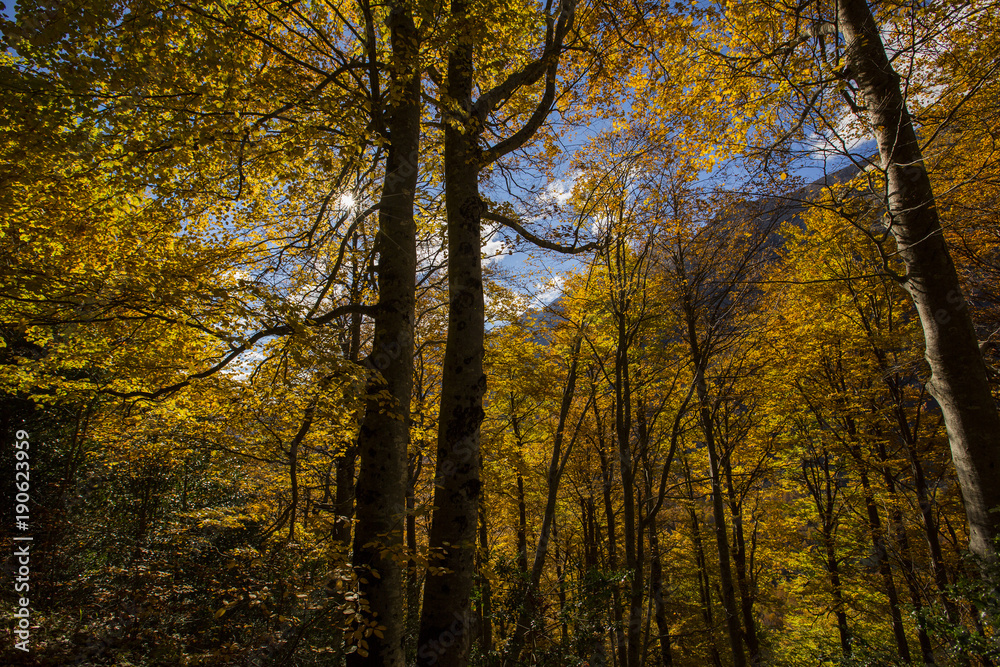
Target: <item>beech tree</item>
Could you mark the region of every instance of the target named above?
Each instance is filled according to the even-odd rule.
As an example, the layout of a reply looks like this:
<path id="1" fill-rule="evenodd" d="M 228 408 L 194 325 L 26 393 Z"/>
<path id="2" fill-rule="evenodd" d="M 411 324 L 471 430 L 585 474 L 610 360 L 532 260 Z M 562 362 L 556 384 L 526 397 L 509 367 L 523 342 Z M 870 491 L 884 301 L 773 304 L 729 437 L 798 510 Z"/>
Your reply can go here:
<path id="1" fill-rule="evenodd" d="M 389 86 L 382 91 L 377 70 L 371 76 L 371 116 L 388 141 L 385 174 L 379 204 L 379 225 L 375 251 L 379 254 L 378 275 L 379 304 L 374 320 L 371 360 L 378 373 L 369 386 L 370 397 L 358 436 L 360 467 L 355 496 L 358 521 L 354 537 L 354 565 L 370 570 L 363 574 L 364 590 L 381 631 L 372 633 L 369 651 L 359 650 L 348 659 L 349 664 L 377 664 L 401 667 L 404 663 L 404 635 L 402 553 L 410 421 L 409 409 L 414 375 L 414 317 L 417 258 L 416 225 L 414 219 L 414 203 L 417 187 L 421 108 L 419 50 L 420 38 L 410 5 L 403 3 L 389 5 L 386 19 L 392 56 L 389 62 Z M 365 8 L 368 67 L 377 68 L 378 52 L 370 8 Z"/>
<path id="2" fill-rule="evenodd" d="M 254 256 L 275 271 L 296 265 L 305 284 L 280 286 L 264 309 L 278 322 L 244 334 L 224 330 L 220 320 L 197 323 L 199 329 L 224 340 L 241 340 L 221 354 L 221 361 L 201 372 L 127 395 L 158 397 L 226 368 L 258 340 L 301 333 L 354 311 L 349 356 L 359 357 L 360 303 L 334 313 L 324 311 L 348 251 L 367 215 L 378 210 L 379 304 L 375 314 L 370 401 L 359 433 L 361 462 L 354 560 L 357 566 L 373 571 L 361 581 L 374 620 L 356 646 L 357 659 L 368 660 L 367 640 L 376 658 L 402 665 L 402 606 L 399 555 L 389 551 L 401 545 L 412 355 L 416 248 L 413 203 L 416 192 L 420 114 L 419 40 L 410 7 L 396 6 L 384 12 L 388 35 L 382 43 L 376 16 L 366 4 L 348 15 L 287 7 L 177 6 L 162 14 L 153 3 L 135 3 L 132 7 L 94 6 L 86 16 L 54 8 L 45 32 L 31 33 L 29 21 L 8 26 L 8 38 L 17 38 L 22 52 L 31 42 L 39 60 L 67 73 L 53 85 L 102 98 L 131 93 L 140 111 L 137 121 L 114 115 L 117 109 L 96 107 L 94 116 L 111 118 L 113 132 L 132 133 L 137 140 L 121 161 L 150 171 L 175 169 L 174 156 L 158 158 L 179 142 L 225 140 L 227 151 L 206 151 L 207 157 L 188 159 L 180 184 L 168 179 L 158 184 L 160 197 L 187 186 L 186 212 L 207 205 L 209 214 L 237 217 L 239 232 L 222 235 L 216 242 L 242 243 L 249 254 L 270 243 L 280 244 L 274 255 Z M 379 161 L 364 127 L 336 120 L 352 101 L 365 101 L 371 131 L 385 149 L 386 159 L 380 203 L 357 216 L 344 232 L 350 209 L 330 226 L 328 218 L 348 194 L 353 161 L 368 155 Z M 73 74 L 77 61 L 74 40 L 93 41 L 94 24 L 113 19 L 121 22 L 95 48 L 106 60 L 84 56 L 109 82 L 95 83 Z M 203 62 L 192 54 L 188 69 L 161 67 L 152 72 L 135 70 L 133 61 L 159 57 L 168 62 L 171 39 L 186 39 L 191 49 L 207 48 Z M 314 172 L 267 157 L 276 144 L 321 170 L 334 168 L 332 154 L 339 150 L 348 158 L 337 166 L 341 171 L 317 193 Z M 313 423 L 309 410 L 293 443 L 290 536 L 295 532 L 295 450 Z M 302 289 L 316 300 L 301 312 L 279 293 L 284 290 Z M 266 98 L 276 83 L 293 72 L 301 76 L 285 90 L 284 104 Z M 341 503 L 354 494 L 352 463 L 339 478 Z M 233 207 L 210 181 L 220 170 L 233 190 Z M 224 307 L 234 303 L 218 278 L 210 289 Z M 323 254 L 331 270 L 315 285 L 316 256 Z M 243 325 L 257 313 L 240 307 L 232 319 Z M 273 232 L 254 239 L 256 222 L 272 225 Z M 299 206 L 314 222 L 297 228 Z M 22 17 L 43 9 L 29 4 L 19 8 Z M 227 44 L 241 44 L 223 57 L 216 50 Z M 146 42 L 143 32 L 152 28 L 160 38 Z M 199 70 L 212 72 L 203 81 L 195 83 Z M 323 108 L 323 95 L 334 112 L 333 119 Z M 52 42 L 70 30 L 67 43 Z M 271 199 L 284 203 L 272 213 Z M 156 118 L 171 121 L 168 126 L 156 125 Z M 385 65 L 384 47 L 392 54 Z M 330 250 L 330 238 L 341 246 Z"/>
<path id="3" fill-rule="evenodd" d="M 731 18 L 740 31 L 740 51 L 725 55 L 725 67 L 735 80 L 772 73 L 802 109 L 799 122 L 778 139 L 783 142 L 801 132 L 805 117 L 813 118 L 820 131 L 833 130 L 833 142 L 846 141 L 828 118 L 838 116 L 831 88 L 821 85 L 832 76 L 868 134 L 874 137 L 878 146 L 880 183 L 876 187 L 885 207 L 885 229 L 893 238 L 906 272 L 894 277 L 910 296 L 922 322 L 927 360 L 933 376 L 927 387 L 945 414 L 955 467 L 961 481 L 970 529 L 970 548 L 983 558 L 995 558 L 993 542 L 1000 529 L 1000 514 L 991 511 L 1000 505 L 1000 492 L 989 482 L 1000 468 L 1000 453 L 993 436 L 1000 423 L 972 319 L 944 235 L 923 152 L 924 146 L 913 123 L 901 78 L 888 58 L 878 22 L 866 1 L 845 0 L 832 3 L 811 3 L 788 13 L 778 7 L 769 7 L 758 16 L 739 12 Z M 766 26 L 780 27 L 761 49 L 751 36 Z M 947 127 L 946 119 L 926 131 L 933 137 Z M 795 49 L 804 44 L 812 45 L 812 53 L 796 56 Z M 919 72 L 911 68 L 907 75 L 916 87 Z M 904 18 L 888 14 L 884 19 L 902 23 Z M 967 97 L 975 97 L 979 92 L 977 85 L 967 91 Z M 912 35 L 915 50 L 923 37 Z M 761 103 L 754 100 L 740 111 Z M 919 8 L 906 10 L 918 14 Z"/>
<path id="4" fill-rule="evenodd" d="M 417 660 L 419 665 L 465 665 L 468 659 L 472 618 L 469 605 L 475 570 L 474 556 L 480 489 L 479 429 L 483 418 L 482 398 L 486 382 L 482 364 L 484 327 L 483 278 L 481 261 L 482 219 L 487 210 L 478 186 L 482 169 L 528 142 L 549 116 L 557 91 L 557 73 L 564 46 L 574 24 L 575 0 L 547 6 L 540 18 L 546 25 L 541 53 L 510 73 L 495 86 L 473 99 L 476 82 L 475 53 L 486 46 L 484 26 L 467 0 L 456 0 L 449 11 L 454 36 L 447 46 L 447 73 L 438 80 L 444 126 L 443 165 L 447 223 L 449 310 L 447 341 L 443 368 L 435 481 L 434 513 L 429 540 L 433 568 L 425 581 Z M 540 98 L 517 130 L 499 138 L 491 145 L 482 145 L 487 119 L 513 98 L 523 96 L 540 82 L 542 86 Z"/>
<path id="5" fill-rule="evenodd" d="M 1000 416 L 991 392 L 976 332 L 944 237 L 922 152 L 899 83 L 887 58 L 878 27 L 867 3 L 857 0 L 845 0 L 837 5 L 838 27 L 844 37 L 845 77 L 854 81 L 879 148 L 885 180 L 888 230 L 892 233 L 907 272 L 899 279 L 913 300 L 919 314 L 924 333 L 926 356 L 932 375 L 927 387 L 938 403 L 944 415 L 970 527 L 970 549 L 984 558 L 997 558 L 993 542 L 1000 534 L 1000 487 L 993 483 L 1000 469 L 1000 450 L 994 437 L 1000 427 Z"/>

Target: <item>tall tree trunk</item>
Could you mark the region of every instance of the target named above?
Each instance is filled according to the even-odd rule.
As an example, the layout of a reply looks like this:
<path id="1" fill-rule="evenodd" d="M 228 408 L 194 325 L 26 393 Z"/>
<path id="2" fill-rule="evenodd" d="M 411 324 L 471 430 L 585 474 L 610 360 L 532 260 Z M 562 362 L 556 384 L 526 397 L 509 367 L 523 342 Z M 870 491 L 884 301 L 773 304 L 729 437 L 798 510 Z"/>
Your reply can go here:
<path id="1" fill-rule="evenodd" d="M 518 455 L 516 477 L 518 520 L 516 532 L 517 550 L 517 563 L 519 575 L 527 576 L 528 567 L 527 562 L 527 532 L 526 509 L 526 499 L 522 469 L 524 465 L 523 452 L 523 443 L 519 426 L 519 418 L 514 412 L 513 399 L 511 405 L 511 421 L 518 448 Z"/>
<path id="2" fill-rule="evenodd" d="M 483 506 L 479 507 L 479 539 L 480 561 L 481 595 L 481 610 L 480 614 L 481 620 L 481 650 L 485 656 L 492 650 L 493 642 L 492 617 L 492 599 L 490 581 L 485 571 L 489 566 L 489 554 L 486 516 Z"/>
<path id="3" fill-rule="evenodd" d="M 335 525 L 333 531 L 334 540 L 347 549 L 351 547 L 351 539 L 353 520 L 355 511 L 356 467 L 358 452 L 356 443 L 349 441 L 335 463 L 335 492 L 334 507 Z M 344 344 L 345 356 L 351 361 L 356 363 L 360 361 L 362 316 L 359 312 L 350 314 L 349 335 Z M 356 257 L 358 250 L 358 238 L 356 234 L 352 240 L 353 250 L 351 272 L 352 282 L 350 292 L 352 303 L 359 303 L 361 299 L 361 284 L 360 271 Z"/>
<path id="4" fill-rule="evenodd" d="M 726 616 L 727 629 L 735 667 L 746 667 L 746 659 L 733 578 L 725 508 L 725 501 L 723 497 L 720 464 L 713 424 L 711 403 L 704 371 L 706 360 L 699 345 L 693 308 L 689 303 L 685 306 L 688 330 L 688 341 L 695 370 L 694 382 L 698 399 L 700 419 L 709 458 L 712 490 L 712 503 L 719 563 L 719 571 L 724 611 Z"/>
<path id="5" fill-rule="evenodd" d="M 923 528 L 931 559 L 931 565 L 935 583 L 949 619 L 953 623 L 959 623 L 960 618 L 956 606 L 949 596 L 948 589 L 949 583 L 940 542 L 938 525 L 934 515 L 933 502 L 928 487 L 922 464 L 916 450 L 914 443 L 907 442 L 907 453 L 914 478 L 914 484 L 922 519 Z"/>
<path id="6" fill-rule="evenodd" d="M 623 502 L 625 565 L 632 578 L 634 590 L 637 578 L 641 589 L 641 574 L 637 569 L 636 505 L 634 475 L 630 443 L 631 427 L 631 387 L 629 367 L 629 350 L 631 337 L 626 317 L 629 298 L 620 296 L 620 309 L 616 314 L 618 334 L 615 363 L 615 421 L 618 456 Z M 624 650 L 622 664 L 626 667 L 638 667 L 639 653 L 638 637 L 641 618 L 641 601 L 638 611 L 632 603 L 633 596 L 630 592 L 630 605 L 629 624 L 626 634 L 626 645 L 619 648 Z"/>
<path id="7" fill-rule="evenodd" d="M 712 602 L 712 596 L 710 576 L 708 571 L 707 560 L 701 535 L 700 526 L 696 512 L 693 507 L 688 510 L 692 529 L 692 539 L 695 550 L 696 563 L 698 567 L 699 594 L 702 607 L 702 614 L 708 637 L 709 649 L 711 661 L 714 667 L 721 667 L 722 663 L 715 637 L 715 623 Z"/>
<path id="8" fill-rule="evenodd" d="M 584 571 L 588 571 L 598 566 L 596 510 L 593 495 L 586 498 L 580 496 L 580 504 L 583 533 L 583 543 Z"/>
<path id="9" fill-rule="evenodd" d="M 664 667 L 669 667 L 673 664 L 672 657 L 670 634 L 663 594 L 663 584 L 661 556 L 659 546 L 656 520 L 654 515 L 649 522 L 650 568 L 650 593 L 654 607 L 654 615 L 658 633 L 658 643 L 660 648 L 661 662 Z"/>
<path id="10" fill-rule="evenodd" d="M 935 665 L 933 650 L 927 630 L 927 623 L 915 567 L 910 554 L 909 543 L 902 520 L 902 516 L 898 509 L 893 509 L 893 523 L 897 526 L 898 540 L 901 561 L 908 590 L 916 621 L 918 636 L 918 641 L 921 651 L 922 660 L 925 665 Z"/>
<path id="11" fill-rule="evenodd" d="M 569 632 L 567 617 L 567 594 L 566 571 L 566 554 L 560 550 L 559 546 L 557 526 L 554 519 L 552 529 L 555 546 L 553 557 L 555 565 L 558 590 L 560 626 L 561 632 L 561 642 L 564 647 L 568 648 Z"/>
<path id="12" fill-rule="evenodd" d="M 990 511 L 1000 506 L 1000 445 L 996 439 L 1000 429 L 1000 416 L 992 396 L 975 329 L 943 233 L 920 146 L 900 86 L 900 79 L 888 60 L 878 27 L 866 0 L 838 0 L 837 9 L 839 28 L 845 39 L 846 75 L 856 82 L 878 144 L 886 179 L 889 226 L 907 271 L 903 285 L 913 299 L 923 328 L 927 358 L 932 374 L 928 388 L 942 409 L 970 528 L 970 549 L 983 558 L 997 559 L 993 541 L 1000 533 L 1000 513 Z"/>
<path id="13" fill-rule="evenodd" d="M 436 569 L 426 576 L 416 664 L 441 667 L 458 667 L 468 664 L 472 619 L 470 603 L 475 571 L 475 538 L 480 492 L 480 425 L 484 416 L 482 400 L 487 381 L 483 371 L 484 337 L 484 302 L 481 263 L 481 217 L 486 207 L 479 193 L 480 152 L 477 131 L 469 127 L 470 119 L 466 117 L 444 124 L 444 166 L 447 225 L 449 308 L 447 341 L 442 372 L 434 510 L 429 540 L 431 563 Z M 461 115 L 471 113 L 473 86 L 473 39 L 457 40 L 449 52 L 446 95 Z M 451 13 L 457 27 L 470 20 L 468 0 L 452 0 Z"/>
<path id="14" fill-rule="evenodd" d="M 845 659 L 850 657 L 852 650 L 851 645 L 852 641 L 847 618 L 842 584 L 839 569 L 839 561 L 836 556 L 834 535 L 831 530 L 827 529 L 823 533 L 823 538 L 826 555 L 826 566 L 830 579 L 832 594 L 834 601 L 834 611 L 837 621 L 838 629 L 842 651 Z"/>
<path id="15" fill-rule="evenodd" d="M 334 508 L 335 517 L 334 539 L 346 547 L 350 546 L 353 520 L 355 512 L 355 496 L 357 448 L 355 444 L 351 442 L 336 461 L 335 480 L 335 497 Z"/>
<path id="16" fill-rule="evenodd" d="M 761 664 L 760 647 L 753 610 L 755 595 L 754 585 L 750 578 L 753 574 L 748 571 L 746 543 L 743 526 L 742 503 L 736 492 L 733 482 L 731 461 L 727 455 L 724 467 L 729 500 L 729 506 L 733 524 L 733 535 L 734 541 L 732 555 L 736 571 L 737 585 L 739 589 L 744 630 L 744 635 L 751 665 L 757 666 Z"/>
<path id="17" fill-rule="evenodd" d="M 522 603 L 521 610 L 509 648 L 506 662 L 513 664 L 517 663 L 524 645 L 525 635 L 533 623 L 537 610 L 538 590 L 548 550 L 549 536 L 554 529 L 556 507 L 559 486 L 566 461 L 576 438 L 576 429 L 564 455 L 562 449 L 568 417 L 575 393 L 578 359 L 583 340 L 582 334 L 577 336 L 572 349 L 566 384 L 563 394 L 547 477 L 547 498 L 538 540 Z"/>
<path id="18" fill-rule="evenodd" d="M 915 613 L 919 644 L 923 661 L 927 665 L 934 664 L 933 652 L 927 631 L 922 598 L 919 588 L 915 566 L 910 555 L 909 541 L 897 497 L 896 481 L 884 442 L 881 438 L 876 438 L 876 450 L 884 482 L 891 501 L 891 508 L 889 514 L 890 524 L 897 536 L 900 560 L 903 567 L 904 577 Z"/>
<path id="19" fill-rule="evenodd" d="M 516 480 L 518 507 L 518 522 L 516 534 L 517 540 L 517 560 L 518 570 L 521 575 L 526 576 L 528 571 L 527 560 L 527 537 L 526 514 L 526 503 L 523 476 L 519 468 L 517 473 Z"/>
<path id="20" fill-rule="evenodd" d="M 290 492 L 289 525 L 288 542 L 293 541 L 297 515 L 298 501 L 298 452 L 300 444 L 310 428 L 315 407 L 315 402 L 307 408 L 306 415 L 299 430 L 290 443 L 288 458 L 289 462 Z"/>
<path id="21" fill-rule="evenodd" d="M 393 53 L 389 98 L 392 102 L 387 120 L 390 143 L 386 163 L 386 174 L 379 204 L 379 230 L 377 236 L 379 305 L 375 315 L 371 362 L 379 373 L 368 387 L 369 397 L 358 440 L 360 466 L 356 490 L 358 520 L 354 538 L 354 565 L 362 572 L 374 573 L 363 577 L 361 589 L 378 624 L 384 627 L 380 635 L 369 635 L 367 658 L 359 651 L 347 655 L 348 666 L 385 665 L 400 667 L 404 664 L 404 603 L 401 561 L 406 507 L 408 430 L 413 374 L 416 255 L 416 230 L 413 212 L 420 133 L 420 78 L 418 64 L 418 33 L 411 16 L 400 6 L 393 4 L 387 21 Z M 380 395 L 391 397 L 388 406 Z"/>
<path id="22" fill-rule="evenodd" d="M 854 448 L 853 452 L 858 464 L 865 502 L 873 553 L 878 571 L 883 581 L 889 605 L 891 625 L 899 656 L 904 662 L 909 663 L 911 659 L 902 619 L 897 593 L 885 544 L 885 538 L 880 517 L 866 468 L 867 462 L 861 457 L 859 448 Z"/>
<path id="23" fill-rule="evenodd" d="M 406 549 L 408 557 L 406 576 L 406 630 L 405 645 L 408 665 L 414 659 L 416 650 L 416 635 L 419 624 L 420 594 L 420 577 L 421 569 L 418 563 L 418 550 L 416 524 L 416 489 L 422 469 L 423 458 L 422 449 L 416 449 L 408 467 L 408 477 L 406 497 L 406 525 L 405 529 Z"/>
<path id="24" fill-rule="evenodd" d="M 691 471 L 686 458 L 681 458 L 685 475 L 685 485 L 687 492 L 689 505 L 688 510 L 696 562 L 699 594 L 702 608 L 702 615 L 709 641 L 709 648 L 710 656 L 713 667 L 722 667 L 721 659 L 715 639 L 715 628 L 714 615 L 712 607 L 711 586 L 704 547 L 697 513 L 694 506 L 695 502 Z"/>
<path id="25" fill-rule="evenodd" d="M 839 521 L 837 507 L 838 485 L 835 480 L 839 475 L 830 471 L 830 457 L 825 445 L 821 451 L 822 470 L 823 476 L 821 481 L 817 472 L 818 466 L 803 458 L 802 463 L 803 479 L 813 499 L 819 520 L 820 532 L 826 555 L 825 566 L 829 576 L 842 653 L 846 661 L 852 654 L 852 637 L 849 629 L 839 567 L 839 560 L 836 555 L 836 534 Z"/>
<path id="26" fill-rule="evenodd" d="M 604 610 L 598 601 L 597 591 L 591 592 L 591 586 L 601 586 L 598 552 L 598 534 L 599 528 L 596 516 L 596 508 L 593 497 L 580 498 L 584 532 L 584 549 L 583 568 L 580 588 L 576 598 L 579 602 L 581 610 L 576 624 L 577 635 L 580 639 L 580 659 L 596 667 L 603 667 L 605 659 L 604 644 L 605 636 L 597 629 L 603 627 Z"/>
<path id="27" fill-rule="evenodd" d="M 617 570 L 618 564 L 616 524 L 616 515 L 614 509 L 612 493 L 614 486 L 614 469 L 613 460 L 605 452 L 605 444 L 604 433 L 596 400 L 593 404 L 598 429 L 598 451 L 602 475 L 602 488 L 606 522 L 607 546 L 607 570 L 613 572 Z M 613 656 L 616 664 L 622 664 L 623 657 L 625 652 L 625 637 L 623 629 L 623 620 L 624 616 L 621 603 L 620 586 L 612 585 L 612 613 L 614 621 L 612 633 Z"/>
<path id="28" fill-rule="evenodd" d="M 541 55 L 507 76 L 495 88 L 485 90 L 476 85 L 474 55 L 483 18 L 473 0 L 450 0 L 451 35 L 446 79 L 441 85 L 442 112 L 445 120 L 443 154 L 447 227 L 449 304 L 448 333 L 442 372 L 435 497 L 429 544 L 435 569 L 425 581 L 417 664 L 448 667 L 468 664 L 472 617 L 469 605 L 475 574 L 475 534 L 481 489 L 479 440 L 486 380 L 483 370 L 485 312 L 481 258 L 482 246 L 481 221 L 487 207 L 478 189 L 482 168 L 524 145 L 548 118 L 556 98 L 557 71 L 564 40 L 574 24 L 575 0 L 547 6 L 545 41 Z M 543 94 L 527 121 L 516 132 L 488 147 L 479 145 L 490 115 L 509 100 L 518 89 L 530 87 L 544 79 Z M 480 88 L 480 97 L 473 103 L 473 90 Z"/>
<path id="29" fill-rule="evenodd" d="M 629 620 L 627 638 L 627 645 L 628 665 L 639 667 L 644 663 L 640 660 L 640 653 L 643 647 L 642 636 L 643 604 L 645 590 L 644 569 L 644 537 L 640 527 L 635 536 L 635 550 L 634 567 L 631 571 L 632 575 L 629 597 Z"/>

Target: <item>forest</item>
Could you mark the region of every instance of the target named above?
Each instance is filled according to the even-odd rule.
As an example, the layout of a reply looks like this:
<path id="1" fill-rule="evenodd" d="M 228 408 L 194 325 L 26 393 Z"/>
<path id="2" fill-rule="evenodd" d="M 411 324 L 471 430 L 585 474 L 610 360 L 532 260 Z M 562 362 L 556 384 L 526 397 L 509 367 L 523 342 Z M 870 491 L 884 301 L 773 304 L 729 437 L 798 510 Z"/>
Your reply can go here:
<path id="1" fill-rule="evenodd" d="M 994 666 L 1000 661 L 1000 4 L 994 0 L 21 0 L 0 8 L 0 500 L 4 665 L 458 667 L 637 667 Z"/>

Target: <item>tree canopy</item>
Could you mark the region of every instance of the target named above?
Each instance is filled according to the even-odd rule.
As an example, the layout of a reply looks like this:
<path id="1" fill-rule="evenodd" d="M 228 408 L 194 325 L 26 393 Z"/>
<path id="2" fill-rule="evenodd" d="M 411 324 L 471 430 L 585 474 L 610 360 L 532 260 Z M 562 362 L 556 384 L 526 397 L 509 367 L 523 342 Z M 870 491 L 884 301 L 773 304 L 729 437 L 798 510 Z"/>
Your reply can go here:
<path id="1" fill-rule="evenodd" d="M 21 1 L 0 19 L 0 418 L 4 538 L 14 578 L 6 589 L 4 665 L 614 665 L 992 665 L 1000 661 L 1000 384 L 998 8 L 993 0 L 919 3 L 822 0 L 789 3 L 431 0 Z"/>

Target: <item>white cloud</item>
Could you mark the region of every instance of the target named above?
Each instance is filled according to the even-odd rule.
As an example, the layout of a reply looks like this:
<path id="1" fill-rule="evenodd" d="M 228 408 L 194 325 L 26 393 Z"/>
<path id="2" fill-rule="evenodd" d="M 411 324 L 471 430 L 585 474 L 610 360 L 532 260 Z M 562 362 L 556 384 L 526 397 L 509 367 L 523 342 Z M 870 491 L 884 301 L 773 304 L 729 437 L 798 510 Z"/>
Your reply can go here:
<path id="1" fill-rule="evenodd" d="M 837 120 L 835 126 L 819 133 L 814 133 L 807 137 L 806 144 L 810 151 L 810 157 L 822 161 L 835 157 L 856 153 L 867 143 L 874 139 L 866 124 L 850 110 L 846 110 Z"/>
<path id="2" fill-rule="evenodd" d="M 482 245 L 482 253 L 485 255 L 483 261 L 485 265 L 502 262 L 504 258 L 504 252 L 507 247 L 499 233 L 492 233 L 485 241 Z"/>
<path id="3" fill-rule="evenodd" d="M 568 202 L 572 195 L 572 191 L 578 174 L 572 174 L 569 177 L 550 182 L 546 187 L 544 192 L 540 198 L 543 202 L 550 202 L 563 206 Z"/>
<path id="4" fill-rule="evenodd" d="M 583 173 L 579 171 L 572 171 L 563 177 L 552 181 L 548 182 L 543 190 L 537 195 L 537 203 L 544 209 L 548 207 L 555 206 L 561 207 L 568 204 L 573 194 L 573 191 L 577 181 Z M 548 216 L 543 216 L 533 219 L 537 221 L 541 220 Z"/>
<path id="5" fill-rule="evenodd" d="M 601 237 L 609 230 L 611 221 L 609 217 L 596 211 L 591 217 L 591 233 L 596 237 Z"/>
<path id="6" fill-rule="evenodd" d="M 534 296 L 535 300 L 543 305 L 547 305 L 562 295 L 565 282 L 565 277 L 560 274 L 556 274 L 546 281 L 535 283 L 535 289 L 540 291 L 537 291 Z"/>

